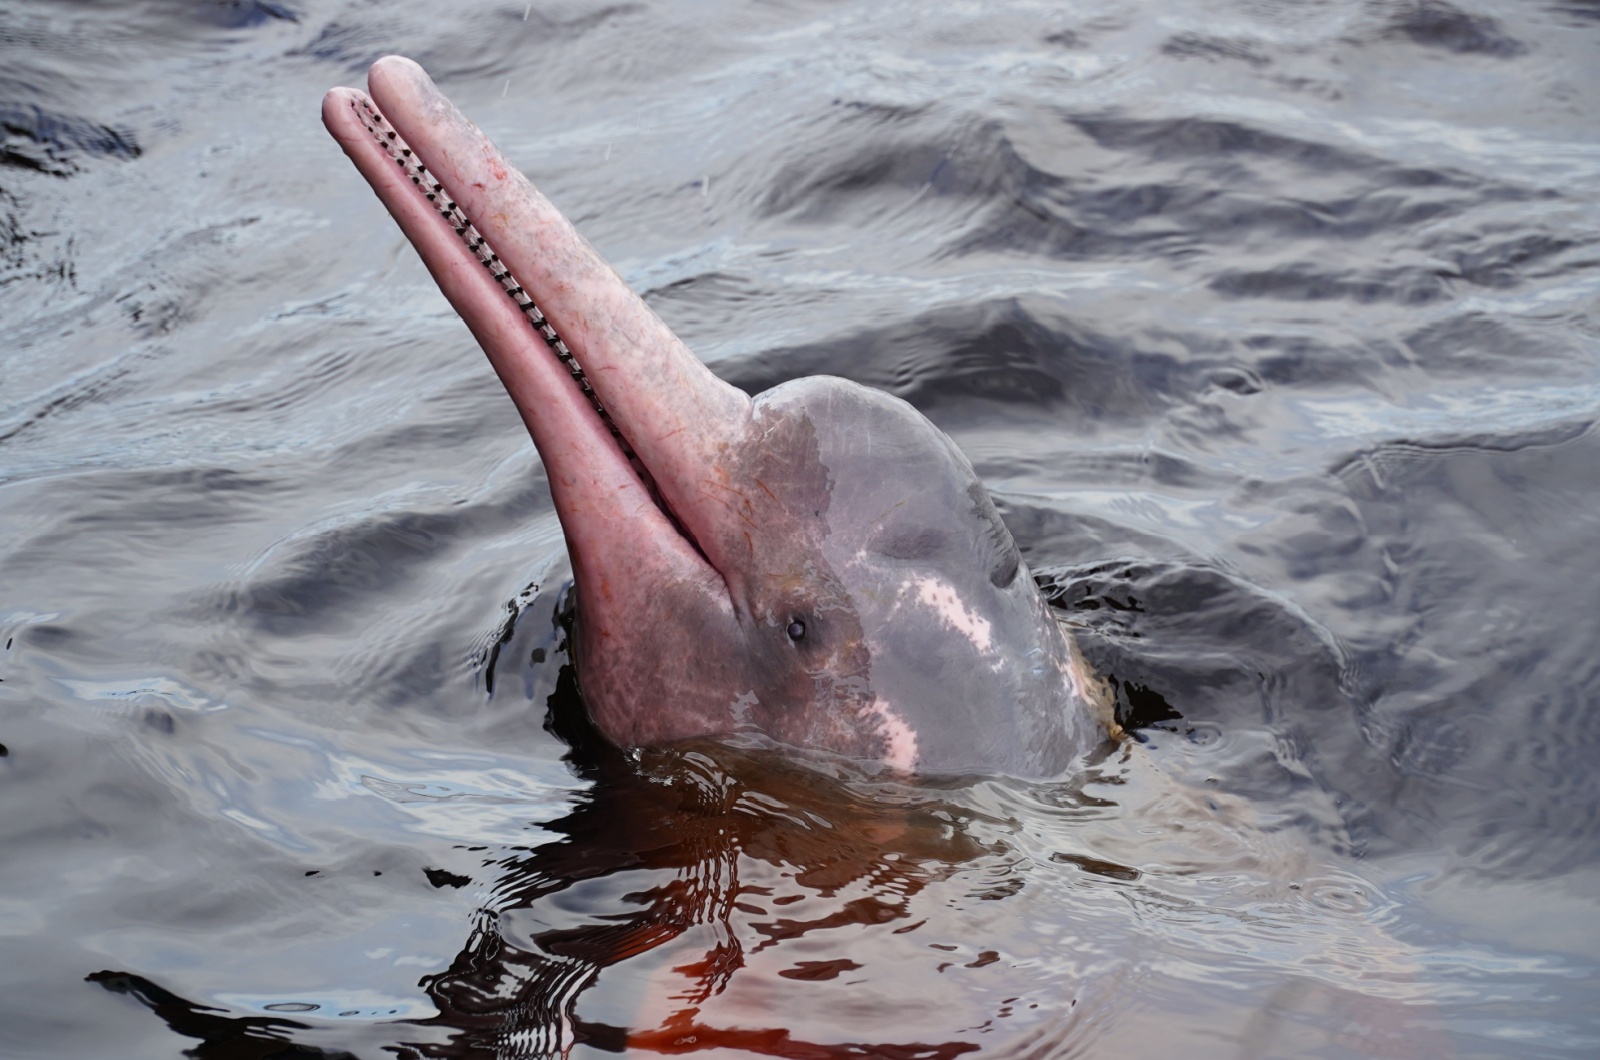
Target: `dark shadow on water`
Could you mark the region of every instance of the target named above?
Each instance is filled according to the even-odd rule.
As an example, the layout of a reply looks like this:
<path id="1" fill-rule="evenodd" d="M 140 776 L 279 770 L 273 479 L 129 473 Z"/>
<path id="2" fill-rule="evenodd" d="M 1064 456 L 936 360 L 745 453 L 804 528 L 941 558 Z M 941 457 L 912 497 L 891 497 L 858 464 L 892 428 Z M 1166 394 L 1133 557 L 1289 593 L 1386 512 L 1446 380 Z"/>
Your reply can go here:
<path id="1" fill-rule="evenodd" d="M 1330 634 L 1274 598 L 1234 576 L 1193 562 L 1128 560 L 1050 571 L 1040 580 L 1050 601 L 1067 614 L 1093 667 L 1110 683 L 1119 722 L 1141 741 L 1158 748 L 1172 739 L 1207 745 L 1233 738 L 1238 746 L 1214 766 L 1220 786 L 1265 805 L 1300 808 L 1298 827 L 1336 849 L 1357 854 L 1386 827 L 1381 809 L 1362 801 L 1363 771 L 1376 767 L 1359 728 L 1360 694 L 1350 687 L 1343 650 Z M 1329 800 L 1340 806 L 1340 819 L 1333 831 L 1322 810 Z"/>
<path id="2" fill-rule="evenodd" d="M 306 1029 L 306 1025 L 294 1021 L 263 1017 L 237 1017 L 186 1000 L 140 976 L 124 972 L 100 971 L 86 977 L 86 981 L 97 984 L 111 992 L 129 996 L 146 1006 L 180 1036 L 201 1040 L 199 1044 L 183 1051 L 182 1055 L 199 1060 L 355 1060 L 354 1054 L 343 1051 L 328 1051 L 291 1042 L 286 1036 L 287 1032 Z"/>

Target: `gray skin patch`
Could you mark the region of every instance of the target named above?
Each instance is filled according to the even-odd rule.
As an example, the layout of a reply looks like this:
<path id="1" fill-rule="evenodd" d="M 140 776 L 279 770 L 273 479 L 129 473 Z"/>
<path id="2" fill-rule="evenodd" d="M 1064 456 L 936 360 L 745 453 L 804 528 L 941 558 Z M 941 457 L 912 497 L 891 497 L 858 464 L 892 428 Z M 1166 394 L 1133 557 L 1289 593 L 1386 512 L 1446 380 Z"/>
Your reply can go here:
<path id="1" fill-rule="evenodd" d="M 585 641 L 582 604 L 578 613 L 581 681 L 609 681 L 605 702 L 634 702 L 627 716 L 595 718 L 620 743 L 650 744 L 658 733 L 754 728 L 781 742 L 885 762 L 919 774 L 1001 773 L 1029 777 L 1055 776 L 1103 735 L 1073 691 L 1073 650 L 1035 586 L 1010 534 L 966 457 L 947 436 L 904 401 L 841 379 L 814 376 L 785 384 L 758 396 L 748 437 L 706 479 L 705 488 L 724 497 L 729 517 L 717 523 L 724 539 L 705 551 L 741 559 L 722 572 L 733 610 L 696 606 L 697 594 L 647 588 L 634 604 L 658 617 L 648 644 L 620 654 Z"/>

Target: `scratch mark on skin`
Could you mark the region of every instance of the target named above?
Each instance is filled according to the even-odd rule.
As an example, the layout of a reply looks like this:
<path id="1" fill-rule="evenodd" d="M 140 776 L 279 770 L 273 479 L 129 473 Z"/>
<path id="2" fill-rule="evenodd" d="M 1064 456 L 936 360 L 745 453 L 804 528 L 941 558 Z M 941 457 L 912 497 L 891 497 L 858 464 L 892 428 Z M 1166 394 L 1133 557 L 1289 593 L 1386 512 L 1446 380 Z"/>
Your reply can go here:
<path id="1" fill-rule="evenodd" d="M 701 495 L 719 504 L 735 515 L 752 528 L 759 528 L 757 522 L 744 513 L 751 510 L 748 500 L 739 491 L 729 488 L 729 491 L 734 493 L 744 501 L 744 511 L 729 501 L 705 489 L 700 490 Z"/>
<path id="2" fill-rule="evenodd" d="M 875 517 L 875 521 L 880 525 L 886 522 L 891 514 L 908 504 L 906 500 L 902 499 L 884 509 Z"/>
<path id="3" fill-rule="evenodd" d="M 762 489 L 767 495 L 775 501 L 778 499 L 775 493 L 769 488 L 758 478 L 754 480 L 756 485 Z"/>

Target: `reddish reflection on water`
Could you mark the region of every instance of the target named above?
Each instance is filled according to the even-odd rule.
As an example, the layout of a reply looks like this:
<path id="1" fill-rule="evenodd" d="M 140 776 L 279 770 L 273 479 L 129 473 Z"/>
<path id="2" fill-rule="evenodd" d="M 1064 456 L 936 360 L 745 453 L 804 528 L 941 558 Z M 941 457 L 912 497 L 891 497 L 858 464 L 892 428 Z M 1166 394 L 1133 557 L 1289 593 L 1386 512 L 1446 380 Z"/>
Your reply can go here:
<path id="1" fill-rule="evenodd" d="M 896 983 L 914 1006 L 916 994 L 930 987 L 977 1024 L 985 1007 L 942 987 L 938 973 L 955 962 L 977 969 L 998 959 L 994 952 L 964 953 L 965 945 L 926 945 L 915 899 L 932 884 L 948 880 L 984 852 L 958 824 L 959 807 L 904 785 L 861 783 L 848 787 L 812 767 L 711 748 L 647 754 L 637 764 L 614 757 L 588 800 L 574 814 L 549 826 L 562 840 L 497 858 L 496 901 L 450 969 L 423 982 L 441 1010 L 440 1021 L 469 1030 L 444 1052 L 454 1056 L 467 1040 L 491 1053 L 513 1039 L 564 1052 L 575 1044 L 676 1053 L 721 1048 L 785 1057 L 879 1055 L 946 1058 L 979 1048 L 971 1038 L 940 1040 L 958 1029 L 948 1007 L 930 1022 L 883 1018 L 881 987 L 862 988 L 869 980 Z M 730 765 L 759 780 L 753 785 L 738 779 Z"/>

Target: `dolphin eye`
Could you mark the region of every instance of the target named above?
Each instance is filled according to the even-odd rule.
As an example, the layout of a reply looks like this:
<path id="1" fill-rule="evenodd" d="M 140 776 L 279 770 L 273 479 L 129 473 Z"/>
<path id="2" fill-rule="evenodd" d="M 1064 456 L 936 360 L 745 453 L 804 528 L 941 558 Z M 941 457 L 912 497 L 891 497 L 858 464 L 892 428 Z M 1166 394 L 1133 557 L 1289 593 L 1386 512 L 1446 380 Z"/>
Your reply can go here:
<path id="1" fill-rule="evenodd" d="M 787 633 L 791 640 L 795 641 L 799 641 L 803 639 L 806 631 L 806 627 L 803 621 L 799 617 L 791 620 L 787 627 Z"/>

